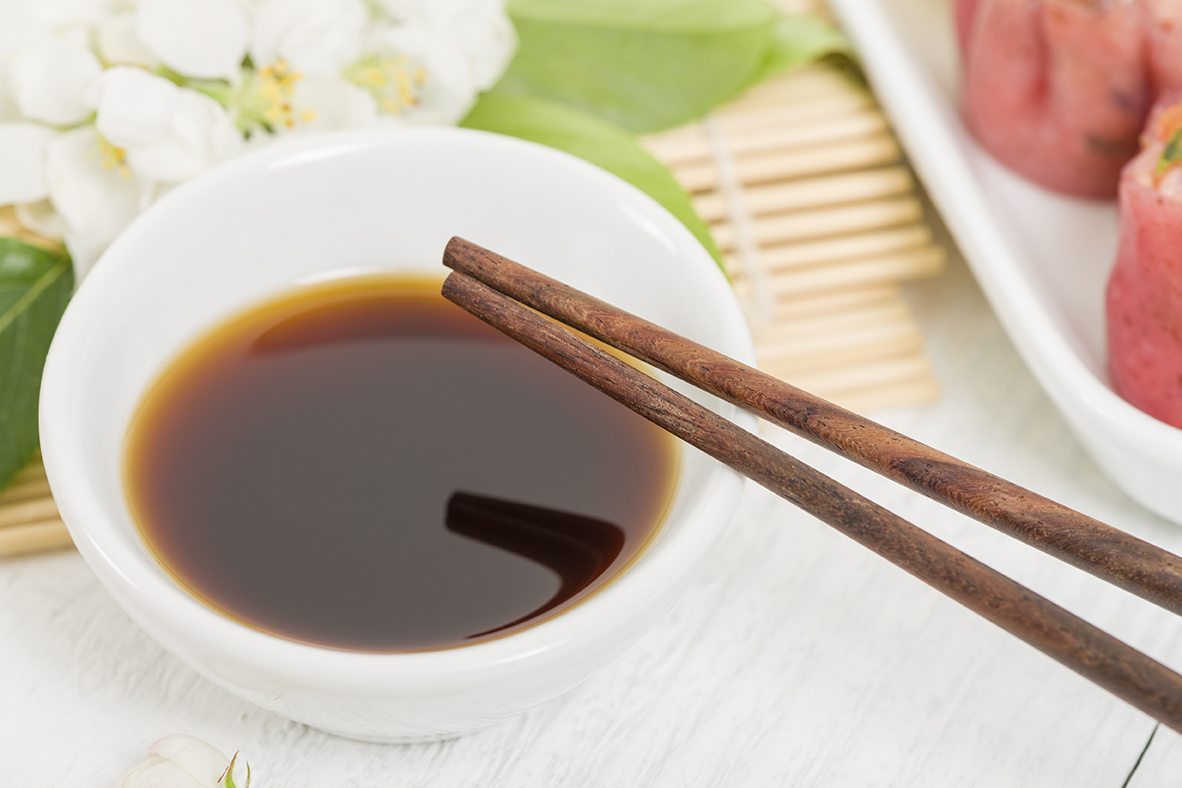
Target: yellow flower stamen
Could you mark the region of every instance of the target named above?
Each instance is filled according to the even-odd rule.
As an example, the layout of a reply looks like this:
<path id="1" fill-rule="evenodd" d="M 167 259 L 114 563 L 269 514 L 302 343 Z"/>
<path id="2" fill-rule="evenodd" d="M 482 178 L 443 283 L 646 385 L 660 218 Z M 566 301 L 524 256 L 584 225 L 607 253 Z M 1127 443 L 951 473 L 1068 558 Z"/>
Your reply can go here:
<path id="1" fill-rule="evenodd" d="M 302 75 L 290 67 L 282 58 L 251 72 L 247 72 L 243 81 L 241 90 L 232 102 L 237 110 L 238 124 L 248 134 L 259 128 L 269 132 L 294 127 L 297 123 L 310 121 L 310 111 L 297 111 L 293 104 L 294 90 Z"/>
<path id="2" fill-rule="evenodd" d="M 427 82 L 426 70 L 405 56 L 372 54 L 364 57 L 344 71 L 348 80 L 370 93 L 374 98 L 381 112 L 388 114 L 398 114 L 408 108 L 419 104 L 422 91 Z"/>
<path id="3" fill-rule="evenodd" d="M 130 169 L 126 160 L 126 150 L 110 143 L 106 138 L 99 136 L 98 141 L 100 166 L 105 170 L 114 170 L 123 177 L 130 177 Z"/>

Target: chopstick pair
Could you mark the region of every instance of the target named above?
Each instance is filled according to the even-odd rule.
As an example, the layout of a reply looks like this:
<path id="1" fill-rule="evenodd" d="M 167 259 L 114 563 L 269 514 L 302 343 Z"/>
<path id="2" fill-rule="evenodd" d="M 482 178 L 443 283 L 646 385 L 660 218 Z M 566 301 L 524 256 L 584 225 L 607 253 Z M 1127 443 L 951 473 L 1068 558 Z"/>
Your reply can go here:
<path id="1" fill-rule="evenodd" d="M 1178 614 L 1182 612 L 1182 558 L 893 431 L 463 239 L 453 238 L 445 249 L 443 263 L 453 269 L 442 287 L 446 298 L 690 444 L 789 501 L 1012 634 L 1178 732 L 1182 732 L 1182 676 L 1085 621 L 558 325 L 567 325 L 767 419 L 898 482 Z"/>

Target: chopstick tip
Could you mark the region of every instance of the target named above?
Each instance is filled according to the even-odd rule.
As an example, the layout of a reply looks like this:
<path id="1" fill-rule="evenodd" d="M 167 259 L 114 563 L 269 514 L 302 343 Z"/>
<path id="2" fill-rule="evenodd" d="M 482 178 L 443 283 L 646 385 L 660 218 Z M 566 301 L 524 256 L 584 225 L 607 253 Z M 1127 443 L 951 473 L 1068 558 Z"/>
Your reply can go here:
<path id="1" fill-rule="evenodd" d="M 456 235 L 451 237 L 445 246 L 442 257 L 443 266 L 457 270 L 457 261 L 480 251 L 487 251 L 482 247 L 460 236 Z"/>
<path id="2" fill-rule="evenodd" d="M 458 270 L 452 270 L 445 279 L 441 288 L 441 295 L 446 299 L 462 307 L 465 300 L 464 294 L 470 292 L 473 286 L 479 284 L 466 274 Z"/>

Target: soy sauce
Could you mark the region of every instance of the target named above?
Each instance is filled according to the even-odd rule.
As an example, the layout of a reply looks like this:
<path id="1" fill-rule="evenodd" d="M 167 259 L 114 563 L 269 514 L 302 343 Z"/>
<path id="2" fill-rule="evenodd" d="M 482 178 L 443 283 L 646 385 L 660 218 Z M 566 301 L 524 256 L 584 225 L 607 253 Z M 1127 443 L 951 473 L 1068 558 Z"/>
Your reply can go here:
<path id="1" fill-rule="evenodd" d="M 184 351 L 149 389 L 131 423 L 125 455 L 126 494 L 141 535 L 162 566 L 186 589 L 211 607 L 249 626 L 290 639 L 342 649 L 387 652 L 446 648 L 485 640 L 521 629 L 571 606 L 619 574 L 658 528 L 671 497 L 676 475 L 676 448 L 670 436 L 444 300 L 434 280 L 371 275 L 298 288 L 229 320 Z"/>

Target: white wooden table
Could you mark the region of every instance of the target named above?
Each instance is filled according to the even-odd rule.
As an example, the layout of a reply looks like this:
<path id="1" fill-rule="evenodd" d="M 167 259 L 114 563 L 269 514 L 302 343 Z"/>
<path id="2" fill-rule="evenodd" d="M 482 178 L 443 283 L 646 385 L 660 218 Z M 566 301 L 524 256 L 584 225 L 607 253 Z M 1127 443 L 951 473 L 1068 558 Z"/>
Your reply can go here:
<path id="1" fill-rule="evenodd" d="M 251 760 L 259 786 L 568 786 L 805 785 L 1165 787 L 1182 785 L 1182 738 L 1122 703 L 771 495 L 752 488 L 715 561 L 705 567 L 679 606 L 635 647 L 572 694 L 514 721 L 460 740 L 416 746 L 373 746 L 334 738 L 254 708 L 201 679 L 154 644 L 118 609 L 76 554 L 67 553 L 0 563 L 0 784 L 15 786 L 109 786 L 162 733 L 191 732 Z M 947 394 L 932 408 L 878 414 L 886 423 L 1174 550 L 1182 550 L 1182 531 L 1139 509 L 1096 472 L 1011 348 L 963 267 L 954 262 L 951 272 L 913 292 Z M 1182 668 L 1182 621 L 779 432 L 776 439 L 835 476 L 1165 662 Z"/>

